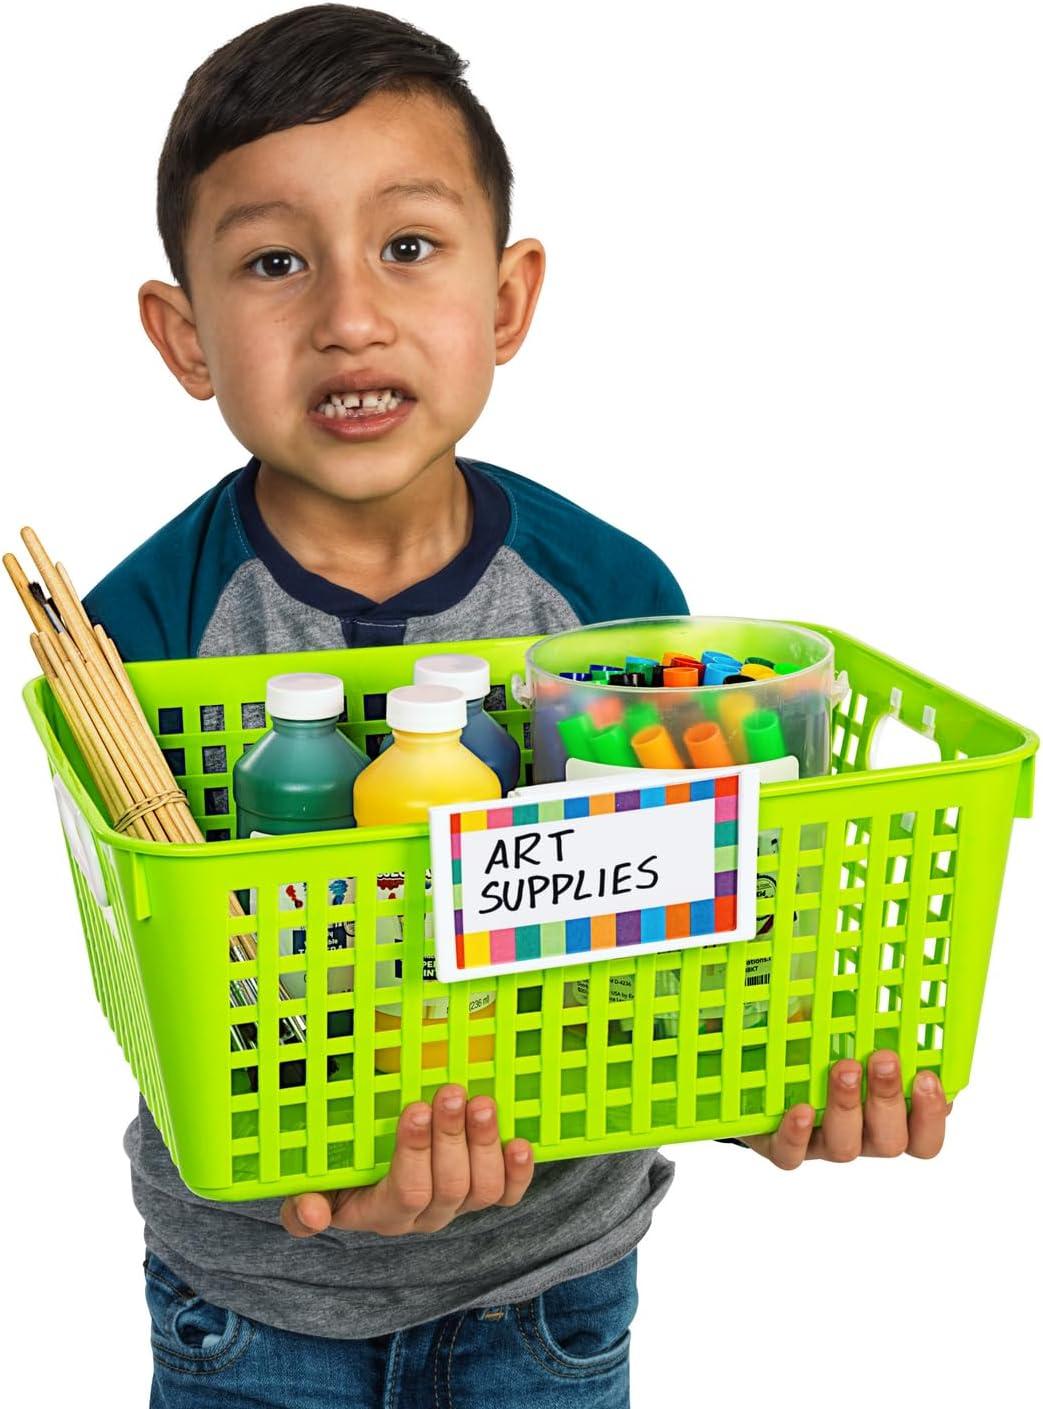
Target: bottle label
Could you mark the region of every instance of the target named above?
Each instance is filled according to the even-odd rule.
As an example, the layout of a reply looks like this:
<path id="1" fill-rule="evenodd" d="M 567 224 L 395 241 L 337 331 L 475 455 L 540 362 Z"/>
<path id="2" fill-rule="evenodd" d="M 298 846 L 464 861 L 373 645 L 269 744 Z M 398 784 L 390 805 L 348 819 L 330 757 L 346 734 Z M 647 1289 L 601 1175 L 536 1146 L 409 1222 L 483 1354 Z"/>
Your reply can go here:
<path id="1" fill-rule="evenodd" d="M 305 909 L 307 902 L 307 883 L 301 882 L 279 885 L 279 912 L 293 912 Z M 280 953 L 288 957 L 306 953 L 307 930 L 303 925 L 280 929 Z M 344 921 L 327 924 L 327 949 L 331 951 L 351 948 L 354 944 L 354 921 Z M 330 907 L 354 903 L 354 878 L 334 879 L 329 883 L 327 900 Z M 284 975 L 284 985 L 291 997 L 303 997 L 305 989 L 303 972 Z M 335 986 L 335 991 L 350 991 L 353 969 L 348 969 L 346 978 L 339 976 L 340 980 Z M 250 839 L 272 837 L 278 835 L 255 829 L 250 832 Z M 256 888 L 250 890 L 250 913 L 255 915 L 257 907 Z"/>
<path id="2" fill-rule="evenodd" d="M 404 893 L 404 873 L 382 873 L 377 878 L 380 900 L 400 900 Z M 397 915 L 378 917 L 376 926 L 377 942 L 385 942 L 403 939 L 402 918 Z M 402 980 L 402 960 L 396 959 L 389 962 L 379 962 L 377 966 L 377 987 L 400 987 Z M 423 999 L 423 1017 L 428 1020 L 445 1020 L 448 1016 L 449 996 Z M 491 1006 L 495 1000 L 495 991 L 472 992 L 468 998 L 468 1008 L 471 1016 Z M 422 981 L 433 983 L 437 982 L 434 955 L 424 954 Z M 376 1004 L 378 1011 L 400 1017 L 401 1005 L 397 1002 Z M 429 911 L 425 916 L 425 940 L 433 939 L 433 917 Z M 425 874 L 425 891 L 430 896 L 432 880 L 431 872 L 428 868 Z"/>

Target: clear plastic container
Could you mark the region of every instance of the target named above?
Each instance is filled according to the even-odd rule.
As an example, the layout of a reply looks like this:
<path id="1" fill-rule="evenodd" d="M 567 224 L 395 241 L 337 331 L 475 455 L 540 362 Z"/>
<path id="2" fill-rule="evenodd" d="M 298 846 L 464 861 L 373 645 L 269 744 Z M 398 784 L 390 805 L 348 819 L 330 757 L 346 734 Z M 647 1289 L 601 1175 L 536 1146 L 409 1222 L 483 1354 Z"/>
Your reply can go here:
<path id="1" fill-rule="evenodd" d="M 800 777 L 829 773 L 835 653 L 829 639 L 813 631 L 778 621 L 720 617 L 662 617 L 607 622 L 545 637 L 526 652 L 526 691 L 532 706 L 533 782 L 563 781 L 568 756 L 621 766 L 669 767 L 711 767 L 790 755 L 796 757 Z M 588 673 L 592 665 L 625 667 L 629 659 L 641 658 L 661 664 L 673 654 L 697 659 L 711 651 L 729 655 L 741 666 L 753 660 L 759 672 L 782 665 L 788 671 L 737 684 L 638 686 L 562 678 L 562 672 Z"/>

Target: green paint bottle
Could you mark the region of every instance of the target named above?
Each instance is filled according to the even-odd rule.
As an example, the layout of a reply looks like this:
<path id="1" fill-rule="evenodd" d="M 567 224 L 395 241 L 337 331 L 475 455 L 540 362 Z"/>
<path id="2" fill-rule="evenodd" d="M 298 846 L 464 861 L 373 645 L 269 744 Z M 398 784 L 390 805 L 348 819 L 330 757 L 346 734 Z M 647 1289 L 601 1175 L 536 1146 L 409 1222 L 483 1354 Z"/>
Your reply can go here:
<path id="1" fill-rule="evenodd" d="M 269 836 L 354 827 L 353 794 L 355 779 L 368 762 L 366 756 L 336 728 L 345 703 L 343 681 L 329 674 L 299 673 L 274 676 L 266 684 L 266 707 L 273 726 L 236 763 L 233 770 L 233 793 L 236 805 L 238 838 Z"/>
<path id="2" fill-rule="evenodd" d="M 344 684 L 336 675 L 303 672 L 272 676 L 266 684 L 266 707 L 273 726 L 235 762 L 232 781 L 236 812 L 236 836 L 241 839 L 355 827 L 353 792 L 356 778 L 368 764 L 367 756 L 336 728 L 344 707 Z M 307 906 L 307 885 L 291 876 L 279 888 L 279 911 L 300 912 Z M 290 956 L 305 953 L 307 928 L 299 924 L 280 929 L 280 953 Z M 327 925 L 328 950 L 352 948 L 355 928 L 351 921 Z M 332 906 L 354 902 L 354 878 L 330 881 L 327 903 Z M 305 974 L 293 971 L 280 979 L 289 997 L 305 997 Z M 329 1036 L 350 1036 L 350 1011 L 330 1013 Z M 330 970 L 332 991 L 350 991 L 352 970 L 348 967 Z M 251 892 L 249 902 L 251 912 L 256 908 L 256 898 Z"/>

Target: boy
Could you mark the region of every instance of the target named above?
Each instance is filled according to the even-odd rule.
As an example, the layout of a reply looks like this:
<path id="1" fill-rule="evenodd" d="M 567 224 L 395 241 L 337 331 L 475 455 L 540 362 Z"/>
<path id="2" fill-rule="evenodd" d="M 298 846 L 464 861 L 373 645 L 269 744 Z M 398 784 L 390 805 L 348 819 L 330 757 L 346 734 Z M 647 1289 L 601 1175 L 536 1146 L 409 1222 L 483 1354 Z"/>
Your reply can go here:
<path id="1" fill-rule="evenodd" d="M 507 246 L 511 166 L 488 116 L 460 79 L 464 65 L 447 46 L 382 13 L 323 4 L 269 19 L 218 50 L 192 76 L 172 121 L 159 166 L 158 222 L 176 283 L 146 282 L 139 297 L 143 325 L 171 371 L 196 400 L 216 396 L 226 423 L 252 456 L 136 550 L 86 597 L 87 610 L 112 633 L 125 659 L 178 658 L 549 632 L 588 621 L 687 612 L 676 581 L 650 550 L 527 478 L 455 455 L 455 445 L 480 415 L 496 367 L 512 359 L 526 336 L 543 280 L 544 248 L 531 238 Z M 636 1308 L 635 1250 L 672 1178 L 673 1165 L 654 1150 L 533 1165 L 531 1146 L 520 1138 L 501 1147 L 493 1102 L 450 1085 L 402 1112 L 391 1171 L 372 1188 L 228 1205 L 199 1200 L 184 1187 L 143 1102 L 126 1136 L 136 1203 L 146 1222 L 146 1282 L 154 1328 L 153 1404 L 478 1404 L 626 1404 L 629 1324 Z M 860 1063 L 837 1063 L 822 1128 L 812 1133 L 810 1107 L 794 1107 L 774 1134 L 744 1141 L 786 1169 L 810 1155 L 937 1154 L 947 1109 L 939 1087 L 916 1089 L 908 1121 L 895 1054 L 877 1053 L 863 1113 Z"/>

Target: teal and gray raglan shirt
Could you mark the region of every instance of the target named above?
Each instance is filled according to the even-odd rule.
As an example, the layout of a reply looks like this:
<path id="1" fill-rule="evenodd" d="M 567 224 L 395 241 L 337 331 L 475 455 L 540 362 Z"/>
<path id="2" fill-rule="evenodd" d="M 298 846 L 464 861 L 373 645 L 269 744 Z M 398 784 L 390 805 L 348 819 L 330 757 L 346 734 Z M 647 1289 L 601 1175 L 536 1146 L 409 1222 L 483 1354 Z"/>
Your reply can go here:
<path id="1" fill-rule="evenodd" d="M 529 478 L 478 461 L 457 459 L 473 500 L 473 534 L 461 554 L 431 577 L 379 604 L 302 568 L 277 541 L 259 512 L 254 490 L 259 461 L 255 457 L 212 487 L 122 561 L 83 600 L 91 620 L 103 623 L 125 660 L 178 659 L 551 633 L 594 621 L 688 613 L 683 593 L 663 563 L 642 544 Z M 536 1164 L 531 1186 L 516 1207 L 495 1206 L 460 1216 L 439 1232 L 397 1236 L 333 1230 L 302 1240 L 289 1237 L 279 1221 L 280 1198 L 226 1204 L 199 1198 L 182 1183 L 143 1099 L 123 1141 L 131 1163 L 133 1196 L 145 1223 L 145 1244 L 206 1300 L 279 1328 L 331 1338 L 369 1338 L 469 1308 L 527 1300 L 560 1281 L 600 1269 L 627 1254 L 643 1236 L 673 1177 L 674 1163 L 652 1149 Z"/>

